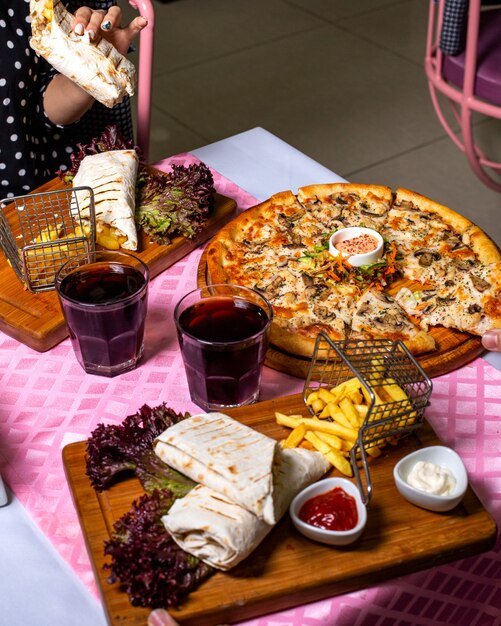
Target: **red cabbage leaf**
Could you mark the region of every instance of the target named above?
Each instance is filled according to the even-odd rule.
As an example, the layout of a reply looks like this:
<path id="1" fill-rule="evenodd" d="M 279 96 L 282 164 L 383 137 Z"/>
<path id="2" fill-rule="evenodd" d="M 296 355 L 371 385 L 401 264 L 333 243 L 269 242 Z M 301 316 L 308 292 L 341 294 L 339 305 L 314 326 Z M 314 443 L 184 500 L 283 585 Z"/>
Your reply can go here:
<path id="1" fill-rule="evenodd" d="M 128 595 L 132 605 L 153 608 L 164 608 L 178 606 L 181 600 L 204 580 L 213 573 L 214 569 L 179 548 L 162 524 L 161 517 L 166 514 L 173 501 L 173 496 L 167 491 L 154 490 L 150 495 L 145 495 L 133 503 L 131 510 L 115 523 L 111 540 L 105 543 L 105 554 L 111 557 L 112 563 L 104 566 L 111 571 L 109 582 L 113 583 L 119 581 Z"/>

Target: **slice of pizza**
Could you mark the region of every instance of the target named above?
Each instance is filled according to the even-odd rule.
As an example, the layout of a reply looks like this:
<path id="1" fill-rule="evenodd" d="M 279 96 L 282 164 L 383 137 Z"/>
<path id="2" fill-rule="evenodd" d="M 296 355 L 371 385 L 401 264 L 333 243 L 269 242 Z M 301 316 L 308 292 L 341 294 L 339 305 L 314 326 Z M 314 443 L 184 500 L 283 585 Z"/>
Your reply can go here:
<path id="1" fill-rule="evenodd" d="M 312 185 L 303 187 L 298 190 L 297 198 L 299 202 L 305 206 L 317 220 L 323 215 L 327 216 L 329 226 L 331 231 L 341 227 L 364 226 L 379 231 L 381 230 L 393 200 L 393 193 L 391 188 L 385 186 L 342 183 L 332 183 L 334 184 Z M 336 223 L 331 222 L 336 219 Z"/>
<path id="2" fill-rule="evenodd" d="M 389 339 L 393 341 L 401 340 L 413 354 L 421 354 L 434 350 L 436 346 L 435 340 L 429 333 L 415 325 L 397 301 L 387 294 L 375 289 L 368 289 L 358 301 L 352 317 L 350 338 L 381 339 Z"/>
<path id="3" fill-rule="evenodd" d="M 393 240 L 397 247 L 397 263 L 403 276 L 423 284 L 421 289 L 403 287 L 396 296 L 396 300 L 408 314 L 419 318 L 423 329 L 437 325 L 481 335 L 488 329 L 501 326 L 501 256 L 497 247 L 484 232 L 466 218 L 458 214 L 447 207 L 406 189 L 397 189 L 394 206 L 389 212 L 384 235 Z"/>
<path id="4" fill-rule="evenodd" d="M 406 189 L 397 189 L 394 204 L 389 212 L 382 235 L 397 245 L 397 263 L 403 277 L 425 284 L 429 282 L 435 284 L 455 280 L 455 274 L 470 270 L 476 263 L 489 264 L 501 259 L 499 251 L 495 245 L 476 225 L 447 207 Z"/>
<path id="5" fill-rule="evenodd" d="M 406 287 L 401 288 L 394 298 L 408 314 L 418 318 L 422 328 L 426 329 L 430 326 L 442 326 L 448 328 L 452 328 L 482 336 L 488 329 L 501 328 L 501 262 L 491 264 L 486 266 L 478 263 L 462 271 L 456 270 L 452 276 L 444 282 L 438 282 L 432 287 L 414 291 Z"/>

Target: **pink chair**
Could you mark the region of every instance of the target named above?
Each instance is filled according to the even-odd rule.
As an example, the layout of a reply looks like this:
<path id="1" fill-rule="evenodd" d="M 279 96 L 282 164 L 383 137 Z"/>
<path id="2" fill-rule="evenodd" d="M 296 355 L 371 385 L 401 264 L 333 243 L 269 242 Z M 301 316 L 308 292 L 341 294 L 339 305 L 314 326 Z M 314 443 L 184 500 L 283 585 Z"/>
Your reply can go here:
<path id="1" fill-rule="evenodd" d="M 137 97 L 137 131 L 136 135 L 137 144 L 141 149 L 143 153 L 145 161 L 148 162 L 149 157 L 151 118 L 152 71 L 153 70 L 154 36 L 155 16 L 151 0 L 129 0 L 130 5 L 142 15 L 148 19 L 148 25 L 140 32 L 139 51 L 139 59 Z"/>
<path id="2" fill-rule="evenodd" d="M 501 9 L 480 10 L 481 0 L 470 0 L 467 18 L 466 43 L 464 51 L 454 56 L 444 54 L 439 46 L 444 20 L 445 0 L 430 0 L 428 31 L 426 49 L 425 68 L 433 104 L 440 122 L 456 145 L 464 152 L 473 170 L 480 180 L 489 187 L 497 191 L 501 191 L 501 182 L 492 177 L 492 173 L 501 173 L 501 163 L 490 160 L 475 142 L 471 114 L 475 112 L 501 120 Z M 458 133 L 452 130 L 442 111 L 437 92 L 446 96 L 460 129 Z"/>

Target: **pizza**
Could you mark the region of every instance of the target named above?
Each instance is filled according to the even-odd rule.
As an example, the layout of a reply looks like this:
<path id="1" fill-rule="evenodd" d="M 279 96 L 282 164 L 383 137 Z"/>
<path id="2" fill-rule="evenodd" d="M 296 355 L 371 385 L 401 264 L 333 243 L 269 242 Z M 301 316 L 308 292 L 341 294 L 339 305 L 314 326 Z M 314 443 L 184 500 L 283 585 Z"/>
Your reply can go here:
<path id="1" fill-rule="evenodd" d="M 480 335 L 489 329 L 501 327 L 501 254 L 494 242 L 478 227 L 452 210 L 412 191 L 400 188 L 395 191 L 385 186 L 337 183 L 302 187 L 295 195 L 290 191 L 281 192 L 244 212 L 220 230 L 208 245 L 206 256 L 209 283 L 233 283 L 254 288 L 272 303 L 274 315 L 270 338 L 273 346 L 295 355 L 311 357 L 317 336 L 321 331 L 334 340 L 360 338 L 402 340 L 413 354 L 423 354 L 438 349 L 429 327 L 441 326 Z M 332 234 L 349 227 L 371 229 L 382 236 L 384 243 L 382 256 L 374 262 L 360 266 L 351 265 L 348 256 L 329 252 L 329 241 Z"/>

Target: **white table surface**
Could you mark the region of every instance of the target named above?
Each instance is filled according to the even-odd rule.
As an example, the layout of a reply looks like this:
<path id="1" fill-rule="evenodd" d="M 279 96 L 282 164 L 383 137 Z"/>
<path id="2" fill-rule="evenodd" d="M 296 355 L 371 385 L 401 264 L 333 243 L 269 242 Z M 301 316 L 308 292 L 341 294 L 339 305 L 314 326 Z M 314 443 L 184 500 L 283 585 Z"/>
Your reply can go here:
<path id="1" fill-rule="evenodd" d="M 100 606 L 32 521 L 18 500 L 7 490 L 9 502 L 0 509 L 0 565 L 1 597 L 0 626 L 26 625 L 47 626 L 106 626 L 106 621 Z M 265 199 L 276 192 L 289 189 L 294 191 L 303 185 L 331 182 L 344 182 L 342 178 L 314 161 L 263 129 L 256 128 L 193 151 L 196 156 L 260 200 Z M 501 355 L 489 355 L 488 359 L 501 369 Z"/>
<path id="2" fill-rule="evenodd" d="M 261 201 L 280 191 L 289 190 L 296 191 L 298 187 L 333 182 L 347 182 L 342 178 L 262 128 L 255 128 L 250 130 L 192 151 L 194 155 L 246 191 Z"/>
<path id="3" fill-rule="evenodd" d="M 7 489 L 8 503 L 0 509 L 0 626 L 103 626 L 107 624 L 102 607 L 59 555 L 30 517 L 17 498 Z"/>

